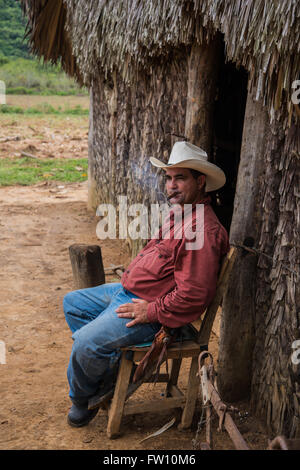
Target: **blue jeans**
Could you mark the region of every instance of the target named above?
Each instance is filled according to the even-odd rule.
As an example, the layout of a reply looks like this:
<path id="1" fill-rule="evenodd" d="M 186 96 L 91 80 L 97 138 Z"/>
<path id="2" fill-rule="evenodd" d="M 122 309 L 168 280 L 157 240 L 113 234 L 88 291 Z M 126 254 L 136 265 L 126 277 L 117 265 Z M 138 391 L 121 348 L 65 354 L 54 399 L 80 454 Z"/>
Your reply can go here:
<path id="1" fill-rule="evenodd" d="M 125 325 L 131 321 L 127 318 L 119 318 L 115 311 L 117 307 L 125 303 L 131 303 L 133 298 L 139 298 L 125 289 L 120 283 L 112 283 L 90 288 L 77 290 L 66 294 L 63 301 L 63 306 L 66 320 L 72 332 L 72 337 L 74 341 L 67 373 L 70 389 L 69 395 L 73 403 L 80 405 L 86 404 L 89 398 L 95 394 L 103 383 L 107 382 L 112 375 L 112 371 L 117 369 L 121 353 L 120 348 L 136 344 L 152 341 L 161 326 L 159 323 L 152 323 L 138 324 L 131 327 Z"/>

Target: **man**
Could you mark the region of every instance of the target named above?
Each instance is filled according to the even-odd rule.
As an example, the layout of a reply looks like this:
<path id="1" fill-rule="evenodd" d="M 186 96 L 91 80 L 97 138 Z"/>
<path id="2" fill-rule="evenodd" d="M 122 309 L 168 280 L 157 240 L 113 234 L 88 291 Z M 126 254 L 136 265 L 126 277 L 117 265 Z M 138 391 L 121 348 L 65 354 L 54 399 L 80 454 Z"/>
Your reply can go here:
<path id="1" fill-rule="evenodd" d="M 68 376 L 72 406 L 68 416 L 68 424 L 78 427 L 85 425 L 95 416 L 97 410 L 88 410 L 88 401 L 91 396 L 95 395 L 101 385 L 110 384 L 117 368 L 121 347 L 152 341 L 162 325 L 174 328 L 179 328 L 197 319 L 205 310 L 213 298 L 221 259 L 229 250 L 228 235 L 211 208 L 208 192 L 218 189 L 225 184 L 225 175 L 221 169 L 207 161 L 207 154 L 201 149 L 187 142 L 177 142 L 172 149 L 168 165 L 154 158 L 149 159 L 153 165 L 164 169 L 166 180 L 166 191 L 170 203 L 183 212 L 187 204 L 191 209 L 188 214 L 188 225 L 196 240 L 199 230 L 199 215 L 196 208 L 202 205 L 204 218 L 200 223 L 203 239 L 199 246 L 188 249 L 191 238 L 183 229 L 180 237 L 176 236 L 176 211 L 161 228 L 158 238 L 151 239 L 145 247 L 130 264 L 119 282 L 71 292 L 64 297 L 64 309 L 67 322 L 72 332 L 74 341 L 68 369 Z M 169 229 L 169 236 L 164 237 L 166 225 Z M 182 228 L 183 222 L 178 225 Z"/>

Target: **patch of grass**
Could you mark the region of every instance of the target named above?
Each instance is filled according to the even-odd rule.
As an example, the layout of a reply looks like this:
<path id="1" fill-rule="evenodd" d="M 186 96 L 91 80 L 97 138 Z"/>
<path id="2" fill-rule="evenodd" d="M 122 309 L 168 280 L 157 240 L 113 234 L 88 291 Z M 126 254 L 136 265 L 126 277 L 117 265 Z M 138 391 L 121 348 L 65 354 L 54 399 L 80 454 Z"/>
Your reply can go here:
<path id="1" fill-rule="evenodd" d="M 27 157 L 17 158 L 13 158 L 4 158 L 0 159 L 0 186 L 21 185 L 30 185 L 35 184 L 41 181 L 52 180 L 64 183 L 71 182 L 79 182 L 87 180 L 88 159 L 38 159 Z"/>
<path id="2" fill-rule="evenodd" d="M 64 90 L 54 89 L 45 89 L 39 92 L 38 92 L 34 89 L 33 89 L 20 86 L 19 87 L 9 88 L 6 89 L 6 94 L 9 95 L 30 95 L 51 96 L 55 95 L 60 96 L 74 96 L 89 95 L 84 91 L 80 91 L 76 88 L 70 88 L 65 91 Z"/>
<path id="3" fill-rule="evenodd" d="M 88 95 L 87 89 L 78 85 L 75 80 L 67 76 L 60 65 L 54 65 L 37 60 L 33 58 L 6 58 L 6 60 L 0 60 L 0 80 L 4 81 L 7 94 L 26 94 L 49 95 Z"/>
<path id="4" fill-rule="evenodd" d="M 58 108 L 54 108 L 53 106 L 48 103 L 39 104 L 41 105 L 25 108 L 25 109 L 21 107 L 17 106 L 5 105 L 0 105 L 0 113 L 11 114 L 53 114 L 76 115 L 88 115 L 90 110 L 82 108 L 79 104 L 74 107 L 68 107 L 62 108 L 60 105 Z"/>

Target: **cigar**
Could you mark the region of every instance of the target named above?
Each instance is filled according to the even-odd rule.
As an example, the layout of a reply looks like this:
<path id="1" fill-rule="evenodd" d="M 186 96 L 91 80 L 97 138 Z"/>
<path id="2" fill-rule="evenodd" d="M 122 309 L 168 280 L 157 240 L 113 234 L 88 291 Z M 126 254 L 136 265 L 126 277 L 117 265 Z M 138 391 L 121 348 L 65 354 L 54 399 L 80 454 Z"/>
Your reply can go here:
<path id="1" fill-rule="evenodd" d="M 167 200 L 169 200 L 174 197 L 178 195 L 179 193 L 180 192 L 176 192 L 172 194 L 168 196 L 167 195 Z"/>

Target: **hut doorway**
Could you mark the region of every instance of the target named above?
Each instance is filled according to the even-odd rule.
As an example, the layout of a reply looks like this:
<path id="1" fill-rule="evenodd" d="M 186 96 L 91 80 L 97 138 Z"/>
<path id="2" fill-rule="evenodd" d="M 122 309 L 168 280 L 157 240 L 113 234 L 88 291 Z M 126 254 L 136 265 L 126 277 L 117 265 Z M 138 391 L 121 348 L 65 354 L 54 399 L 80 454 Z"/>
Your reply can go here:
<path id="1" fill-rule="evenodd" d="M 212 196 L 212 205 L 219 219 L 229 233 L 232 218 L 240 155 L 245 111 L 247 95 L 247 83 L 248 79 L 247 72 L 242 68 L 238 70 L 233 63 L 226 63 L 222 59 L 217 84 L 217 95 L 214 108 L 212 146 L 213 163 L 222 168 L 226 175 L 227 179 L 225 186 Z"/>

